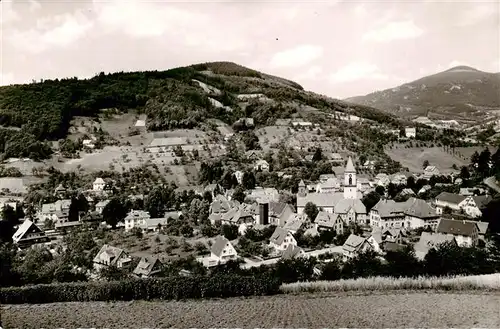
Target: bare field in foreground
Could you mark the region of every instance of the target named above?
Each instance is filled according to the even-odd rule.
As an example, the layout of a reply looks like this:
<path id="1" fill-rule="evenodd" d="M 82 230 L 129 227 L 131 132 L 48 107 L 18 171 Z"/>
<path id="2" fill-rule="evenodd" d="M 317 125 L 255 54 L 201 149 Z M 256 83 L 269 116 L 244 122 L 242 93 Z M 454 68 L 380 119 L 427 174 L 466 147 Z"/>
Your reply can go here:
<path id="1" fill-rule="evenodd" d="M 415 292 L 398 292 L 345 294 L 347 293 L 328 294 L 278 295 L 278 296 L 216 300 L 162 302 L 70 303 L 63 303 L 39 305 L 3 305 L 2 318 L 5 328 L 75 328 L 79 327 L 118 328 L 199 328 L 216 327 L 243 328 L 300 327 L 305 328 L 344 327 L 382 327 L 398 328 L 421 327 L 450 327 L 459 328 L 482 327 L 496 328 L 500 326 L 500 294 Z"/>

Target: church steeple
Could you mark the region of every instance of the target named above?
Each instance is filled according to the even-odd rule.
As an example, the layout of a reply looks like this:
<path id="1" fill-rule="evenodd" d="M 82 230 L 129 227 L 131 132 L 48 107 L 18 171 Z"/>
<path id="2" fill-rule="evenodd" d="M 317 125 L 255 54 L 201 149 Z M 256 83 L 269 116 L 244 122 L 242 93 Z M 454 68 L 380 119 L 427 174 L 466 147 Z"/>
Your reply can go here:
<path id="1" fill-rule="evenodd" d="M 307 193 L 306 190 L 306 186 L 303 180 L 301 180 L 298 187 L 298 196 L 303 197 L 305 197 Z"/>
<path id="2" fill-rule="evenodd" d="M 352 158 L 350 156 L 348 159 L 344 174 L 344 198 L 347 199 L 356 199 L 357 197 L 357 187 L 356 170 L 353 164 Z"/>
<path id="3" fill-rule="evenodd" d="M 356 173 L 356 170 L 353 164 L 352 160 L 353 159 L 349 156 L 347 164 L 345 170 L 346 173 Z"/>

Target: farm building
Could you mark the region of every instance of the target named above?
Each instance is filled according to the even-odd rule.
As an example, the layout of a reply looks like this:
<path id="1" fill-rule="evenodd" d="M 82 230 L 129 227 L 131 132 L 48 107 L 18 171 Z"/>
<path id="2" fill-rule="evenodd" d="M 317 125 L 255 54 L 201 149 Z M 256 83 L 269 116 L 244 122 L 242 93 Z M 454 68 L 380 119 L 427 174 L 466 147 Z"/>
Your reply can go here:
<path id="1" fill-rule="evenodd" d="M 35 224 L 29 220 L 25 220 L 19 227 L 12 237 L 13 242 L 17 244 L 20 248 L 22 247 L 26 247 L 30 246 L 34 244 L 48 242 L 49 240 L 44 231 L 43 231 Z"/>
<path id="2" fill-rule="evenodd" d="M 166 137 L 162 138 L 157 138 L 153 139 L 149 146 L 147 148 L 148 151 L 152 153 L 166 152 L 170 152 L 174 150 L 172 149 L 177 146 L 183 146 L 188 144 L 186 138 L 180 137 Z"/>

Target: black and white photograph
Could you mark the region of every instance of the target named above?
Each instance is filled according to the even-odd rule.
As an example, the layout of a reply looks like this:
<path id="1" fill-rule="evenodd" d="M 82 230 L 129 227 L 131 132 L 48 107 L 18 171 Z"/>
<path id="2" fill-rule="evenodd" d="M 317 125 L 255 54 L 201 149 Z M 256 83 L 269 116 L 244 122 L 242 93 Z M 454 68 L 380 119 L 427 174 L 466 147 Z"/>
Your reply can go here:
<path id="1" fill-rule="evenodd" d="M 125 328 L 500 328 L 500 0 L 0 0 L 0 329 Z"/>

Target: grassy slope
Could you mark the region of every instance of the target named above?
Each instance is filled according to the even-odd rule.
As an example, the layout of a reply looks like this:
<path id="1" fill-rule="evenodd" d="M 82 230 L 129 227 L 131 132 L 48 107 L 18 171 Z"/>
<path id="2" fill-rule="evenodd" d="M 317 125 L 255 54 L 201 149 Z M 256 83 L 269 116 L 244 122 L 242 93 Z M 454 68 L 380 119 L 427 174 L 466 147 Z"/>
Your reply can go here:
<path id="1" fill-rule="evenodd" d="M 7 126 L 21 127 L 38 138 L 60 138 L 66 135 L 71 120 L 75 115 L 92 116 L 107 108 L 130 109 L 138 109 L 148 115 L 148 125 L 155 131 L 175 126 L 182 127 L 195 126 L 211 117 L 218 118 L 230 123 L 244 113 L 236 110 L 232 115 L 211 106 L 208 96 L 216 98 L 225 105 L 233 107 L 237 110 L 237 102 L 234 96 L 244 93 L 262 93 L 278 101 L 290 100 L 319 107 L 346 110 L 347 104 L 303 91 L 302 87 L 295 82 L 261 73 L 230 62 L 214 62 L 172 69 L 165 71 L 157 71 L 102 74 L 87 80 L 68 79 L 58 80 L 48 80 L 41 83 L 0 87 L 0 125 Z M 201 81 L 222 91 L 223 95 L 207 95 L 193 79 Z M 380 116 L 386 121 L 389 117 L 373 109 L 367 109 L 361 106 L 356 106 L 353 111 L 361 111 Z"/>
<path id="2" fill-rule="evenodd" d="M 292 81 L 262 73 L 230 62 L 213 62 L 171 69 L 166 71 L 122 72 L 107 74 L 102 73 L 88 80 L 79 80 L 75 78 L 58 80 L 48 80 L 37 83 L 0 87 L 0 153 L 4 153 L 6 157 L 25 157 L 44 159 L 50 157 L 50 148 L 40 141 L 61 139 L 66 137 L 72 121 L 76 116 L 85 117 L 94 117 L 106 110 L 110 109 L 147 115 L 148 130 L 190 129 L 200 127 L 210 119 L 218 119 L 230 125 L 241 117 L 250 116 L 254 118 L 258 126 L 272 125 L 279 118 L 290 118 L 292 114 L 297 112 L 297 105 L 308 105 L 326 112 L 340 111 L 347 112 L 379 122 L 396 123 L 395 118 L 378 110 L 364 106 L 353 105 L 303 90 L 302 86 Z M 260 93 L 271 99 L 270 103 L 253 100 L 248 103 L 252 106 L 241 108 L 237 95 Z M 204 91 L 199 82 L 218 89 L 220 93 Z M 213 99 L 232 109 L 231 111 L 213 105 Z M 21 128 L 19 133 L 11 128 Z"/>
<path id="3" fill-rule="evenodd" d="M 455 327 L 472 327 L 495 328 L 500 326 L 500 315 L 497 308 L 500 303 L 500 295 L 489 293 L 423 293 L 407 291 L 403 293 L 389 292 L 383 293 L 355 294 L 337 293 L 333 296 L 323 295 L 292 295 L 239 299 L 169 302 L 72 303 L 64 303 L 47 305 L 13 306 L 2 306 L 2 320 L 5 328 L 74 328 L 78 327 L 119 328 L 162 328 L 173 327 L 182 328 L 221 327 L 232 328 L 293 327 L 300 328 L 351 327 L 355 328 L 368 327 L 376 328 Z"/>

